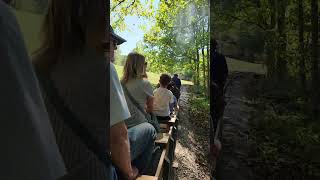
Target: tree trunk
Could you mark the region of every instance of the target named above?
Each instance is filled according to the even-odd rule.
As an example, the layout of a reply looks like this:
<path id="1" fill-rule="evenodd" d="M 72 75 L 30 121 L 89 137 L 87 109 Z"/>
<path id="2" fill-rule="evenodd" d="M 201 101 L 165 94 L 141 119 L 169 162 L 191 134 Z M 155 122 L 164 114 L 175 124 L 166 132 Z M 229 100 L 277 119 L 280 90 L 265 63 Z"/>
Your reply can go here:
<path id="1" fill-rule="evenodd" d="M 207 96 L 207 92 L 206 79 L 207 79 L 206 74 L 206 62 L 204 50 L 205 46 L 205 32 L 204 25 L 203 23 L 202 39 L 202 46 L 201 50 L 202 54 L 202 58 L 203 74 L 203 82 L 204 92 L 205 96 Z"/>
<path id="2" fill-rule="evenodd" d="M 196 53 L 197 57 L 196 67 L 197 79 L 197 84 L 199 87 L 200 83 L 200 71 L 199 73 L 200 65 L 200 56 L 198 48 L 197 49 L 197 55 Z"/>
<path id="3" fill-rule="evenodd" d="M 210 96 L 210 53 L 209 42 L 207 45 L 207 88 L 208 86 L 207 90 L 207 94 L 209 98 Z"/>
<path id="4" fill-rule="evenodd" d="M 320 100 L 319 95 L 319 90 L 318 81 L 319 77 L 318 68 L 318 56 L 317 52 L 318 44 L 318 31 L 319 27 L 318 20 L 318 1 L 316 0 L 311 0 L 312 28 L 312 46 L 311 50 L 312 50 L 311 56 L 312 68 L 312 110 L 313 118 L 315 121 L 318 117 L 319 113 L 319 107 L 318 100 Z"/>
<path id="5" fill-rule="evenodd" d="M 207 93 L 206 86 L 206 64 L 205 59 L 204 48 L 203 46 L 201 50 L 202 54 L 202 59 L 203 63 L 202 61 L 203 71 L 203 80 L 204 92 L 205 96 L 207 94 L 206 91 Z"/>
<path id="6" fill-rule="evenodd" d="M 281 84 L 284 81 L 287 75 L 287 71 L 286 52 L 286 40 L 287 42 L 285 31 L 286 26 L 285 17 L 286 8 L 287 4 L 287 0 L 278 0 L 277 3 L 277 34 L 278 36 L 277 41 L 276 60 L 276 67 L 277 81 L 278 79 Z"/>
<path id="7" fill-rule="evenodd" d="M 276 44 L 276 31 L 275 33 L 276 25 L 276 0 L 269 0 L 269 5 L 271 14 L 270 21 L 269 29 L 272 29 L 272 31 L 267 31 L 266 34 L 267 39 L 266 40 L 265 47 L 265 51 L 266 57 L 265 62 L 267 69 L 267 77 L 269 78 L 273 78 L 275 74 L 275 70 L 276 64 L 275 66 L 276 60 L 275 56 Z"/>
<path id="8" fill-rule="evenodd" d="M 194 60 L 193 69 L 194 70 L 193 73 L 194 85 L 197 86 L 197 75 L 196 71 L 197 67 L 196 64 L 197 64 L 196 60 Z"/>
<path id="9" fill-rule="evenodd" d="M 210 10 L 209 23 L 207 29 L 208 36 L 207 47 L 207 78 L 208 76 L 207 81 L 207 88 L 208 86 L 207 93 L 210 100 L 210 39 L 213 38 L 213 32 L 211 28 L 214 26 L 213 25 L 213 21 L 212 23 L 213 18 L 211 17 L 213 17 L 213 13 L 212 8 L 213 10 L 213 4 L 210 5 Z M 211 32 L 210 30 L 211 29 Z"/>
<path id="10" fill-rule="evenodd" d="M 298 28 L 299 40 L 299 55 L 300 53 L 299 70 L 300 81 L 301 89 L 301 93 L 305 95 L 306 93 L 306 83 L 305 64 L 305 56 L 304 37 L 304 19 L 303 4 L 303 0 L 298 0 L 298 22 L 299 30 Z"/>

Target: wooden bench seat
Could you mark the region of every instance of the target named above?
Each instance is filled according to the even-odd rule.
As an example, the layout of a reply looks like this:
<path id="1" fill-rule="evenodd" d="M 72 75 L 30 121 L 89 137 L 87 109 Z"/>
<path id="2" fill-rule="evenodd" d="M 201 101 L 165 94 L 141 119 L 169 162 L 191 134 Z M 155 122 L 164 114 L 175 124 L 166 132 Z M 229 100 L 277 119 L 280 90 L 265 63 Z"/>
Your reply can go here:
<path id="1" fill-rule="evenodd" d="M 165 160 L 165 157 L 167 153 L 167 149 L 164 149 L 161 154 L 159 162 L 157 168 L 155 176 L 158 177 L 160 177 L 161 174 L 163 169 L 163 165 Z"/>
<path id="2" fill-rule="evenodd" d="M 160 124 L 160 127 L 167 130 L 168 132 L 166 133 L 162 133 L 162 138 L 155 141 L 155 143 L 163 147 L 157 167 L 156 172 L 154 176 L 151 176 L 143 175 L 137 178 L 137 180 L 156 180 L 164 178 L 168 178 L 169 171 L 168 167 L 176 168 L 178 167 L 177 163 L 173 164 L 169 163 L 174 160 L 172 158 L 172 153 L 174 153 L 175 139 L 174 141 L 172 136 L 174 129 L 173 125 L 175 125 L 177 119 L 176 115 L 166 124 Z"/>
<path id="3" fill-rule="evenodd" d="M 138 176 L 137 180 L 158 180 L 158 177 L 152 176 L 143 175 L 139 177 Z"/>
<path id="4" fill-rule="evenodd" d="M 162 133 L 163 137 L 162 135 L 162 138 L 155 141 L 156 144 L 167 144 L 169 141 L 170 137 L 172 134 L 172 127 L 170 127 L 170 131 L 167 133 Z"/>

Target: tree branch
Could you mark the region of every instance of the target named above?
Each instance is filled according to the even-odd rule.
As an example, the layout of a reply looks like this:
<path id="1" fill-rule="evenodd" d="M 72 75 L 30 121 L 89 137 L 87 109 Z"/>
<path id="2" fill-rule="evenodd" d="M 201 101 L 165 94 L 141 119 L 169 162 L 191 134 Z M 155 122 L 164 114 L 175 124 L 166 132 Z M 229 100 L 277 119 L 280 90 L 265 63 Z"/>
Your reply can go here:
<path id="1" fill-rule="evenodd" d="M 136 1 L 137 0 L 133 0 L 130 4 L 130 5 L 127 6 L 127 9 L 134 5 Z"/>
<path id="2" fill-rule="evenodd" d="M 124 0 L 122 0 L 118 2 L 118 4 L 113 7 L 112 7 L 111 11 L 113 11 L 120 5 L 124 2 L 126 1 Z"/>

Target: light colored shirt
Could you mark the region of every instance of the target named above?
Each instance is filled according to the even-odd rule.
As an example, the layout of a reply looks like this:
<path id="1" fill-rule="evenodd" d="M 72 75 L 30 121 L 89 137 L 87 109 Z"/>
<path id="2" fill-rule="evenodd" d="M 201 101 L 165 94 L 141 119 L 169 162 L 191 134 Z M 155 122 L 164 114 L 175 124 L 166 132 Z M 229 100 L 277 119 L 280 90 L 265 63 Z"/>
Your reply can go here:
<path id="1" fill-rule="evenodd" d="M 0 81 L 2 85 L 0 89 L 0 118 L 2 121 L 0 128 L 0 141 L 2 144 L 0 150 L 0 179 L 7 180 L 18 180 L 22 179 L 29 180 L 55 180 L 64 175 L 66 171 L 63 161 L 56 143 L 56 139 L 47 114 L 36 77 L 32 69 L 31 63 L 18 25 L 16 19 L 8 6 L 2 1 L 0 1 L 0 32 L 1 36 L 0 41 Z"/>
<path id="2" fill-rule="evenodd" d="M 148 97 L 153 96 L 153 89 L 150 83 L 147 79 L 133 79 L 126 83 L 126 86 L 129 91 L 131 94 L 139 104 L 141 107 L 145 108 L 147 99 Z"/>
<path id="3" fill-rule="evenodd" d="M 158 87 L 154 92 L 154 98 L 153 113 L 157 116 L 169 116 L 170 114 L 170 109 L 169 104 L 174 102 L 174 97 L 173 93 L 169 90 L 165 88 L 161 87 Z"/>
<path id="4" fill-rule="evenodd" d="M 153 92 L 152 87 L 150 83 L 147 79 L 133 79 L 126 83 L 125 85 L 128 90 L 135 100 L 139 105 L 143 109 L 145 109 L 147 100 L 148 97 L 153 96 Z M 127 95 L 126 94 L 126 98 L 131 115 L 131 117 L 125 121 L 126 124 L 128 128 L 132 127 L 147 121 L 144 114 L 133 104 Z"/>
<path id="5" fill-rule="evenodd" d="M 130 113 L 128 107 L 124 94 L 123 90 L 118 77 L 115 67 L 112 62 L 111 64 L 110 62 L 110 127 L 129 118 L 130 117 Z"/>

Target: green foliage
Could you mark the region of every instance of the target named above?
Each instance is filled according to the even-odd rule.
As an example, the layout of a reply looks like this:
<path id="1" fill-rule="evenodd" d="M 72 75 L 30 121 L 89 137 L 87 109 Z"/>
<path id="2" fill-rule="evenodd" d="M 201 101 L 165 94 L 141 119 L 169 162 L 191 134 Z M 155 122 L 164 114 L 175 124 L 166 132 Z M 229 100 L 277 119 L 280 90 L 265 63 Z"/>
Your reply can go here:
<path id="1" fill-rule="evenodd" d="M 200 128 L 198 129 L 206 129 L 208 132 L 209 122 L 210 106 L 208 98 L 205 97 L 201 95 L 195 95 L 191 96 L 188 102 L 189 106 L 189 111 L 190 119 L 191 119 L 195 120 L 192 122 Z"/>
<path id="2" fill-rule="evenodd" d="M 124 22 L 124 18 L 127 16 L 132 15 L 136 15 L 141 17 L 150 18 L 154 15 L 155 11 L 154 4 L 154 0 L 111 0 L 111 19 L 112 25 L 115 29 L 119 29 L 122 30 L 126 29 L 126 25 Z"/>
<path id="3" fill-rule="evenodd" d="M 281 171 L 297 171 L 293 174 L 299 173 L 301 176 L 310 177 L 320 177 L 320 157 L 318 153 L 320 150 L 320 135 L 319 131 L 316 131 L 314 127 L 310 125 L 304 125 L 306 116 L 302 114 L 289 114 L 283 115 L 275 114 L 272 110 L 268 109 L 256 116 L 255 128 L 251 133 L 251 135 L 257 138 L 251 141 L 256 147 L 256 157 L 263 162 L 259 168 L 264 171 L 266 176 L 269 173 L 275 173 Z M 278 176 L 282 177 L 279 173 Z"/>
<path id="4" fill-rule="evenodd" d="M 206 61 L 209 59 L 207 51 L 209 43 L 209 30 L 208 23 L 209 17 L 207 0 L 198 0 L 194 1 L 188 0 L 174 0 L 160 1 L 156 10 L 154 7 L 154 0 L 124 0 L 114 0 L 111 7 L 113 17 L 112 21 L 114 27 L 122 30 L 126 27 L 123 21 L 123 17 L 130 15 L 137 15 L 140 17 L 148 18 L 154 22 L 152 26 L 145 34 L 143 42 L 139 42 L 134 50 L 145 55 L 148 62 L 148 70 L 156 73 L 167 72 L 171 74 L 178 73 L 182 78 L 193 79 L 198 84 L 202 83 L 202 86 L 206 86 L 204 79 L 208 79 L 208 69 Z M 204 48 L 204 54 L 200 53 L 202 48 Z M 147 30 L 144 26 L 140 28 Z"/>
<path id="5" fill-rule="evenodd" d="M 144 52 L 150 62 L 150 71 L 159 72 L 163 71 L 173 73 L 180 73 L 188 79 L 196 77 L 196 79 L 201 78 L 200 71 L 206 71 L 206 69 L 197 68 L 203 63 L 202 56 L 200 53 L 200 48 L 208 46 L 208 6 L 207 1 L 187 1 L 182 0 L 178 1 L 173 1 L 169 3 L 164 2 L 160 2 L 159 9 L 155 17 L 156 21 L 155 25 L 145 34 L 144 43 L 141 47 L 144 49 Z M 208 60 L 206 49 L 205 51 L 205 60 Z M 199 56 L 195 55 L 199 52 Z M 198 81 L 194 83 L 200 83 Z"/>
<path id="6" fill-rule="evenodd" d="M 320 151 L 320 138 L 319 123 L 310 121 L 310 115 L 305 110 L 308 102 L 301 98 L 297 98 L 296 91 L 290 90 L 290 92 L 286 91 L 286 96 L 280 94 L 278 87 L 271 90 L 266 88 L 262 88 L 257 85 L 257 89 L 261 89 L 255 93 L 259 96 L 254 99 L 255 103 L 251 104 L 256 108 L 250 119 L 251 129 L 249 136 L 250 143 L 252 147 L 249 157 L 250 164 L 252 164 L 255 171 L 262 177 L 272 175 L 272 178 L 279 179 L 310 179 L 316 179 L 320 177 L 320 157 L 318 152 Z M 263 86 L 269 86 L 269 84 L 263 81 Z M 285 85 L 289 88 L 294 86 Z"/>

